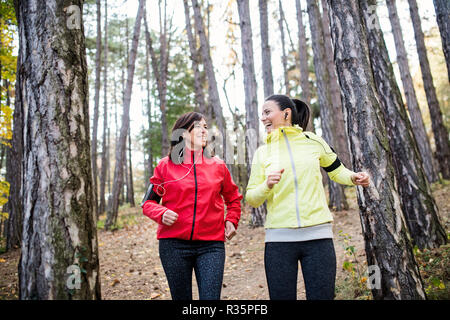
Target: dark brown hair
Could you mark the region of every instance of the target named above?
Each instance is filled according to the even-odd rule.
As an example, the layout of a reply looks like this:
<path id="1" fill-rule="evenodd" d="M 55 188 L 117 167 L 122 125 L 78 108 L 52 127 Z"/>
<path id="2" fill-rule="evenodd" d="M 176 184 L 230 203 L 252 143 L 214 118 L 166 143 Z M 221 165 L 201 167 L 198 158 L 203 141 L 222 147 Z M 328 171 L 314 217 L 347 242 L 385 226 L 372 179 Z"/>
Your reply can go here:
<path id="1" fill-rule="evenodd" d="M 190 132 L 194 127 L 194 123 L 206 118 L 201 113 L 195 112 L 189 112 L 180 116 L 175 123 L 172 129 L 170 145 L 168 156 L 171 161 L 177 164 L 181 164 L 184 160 L 184 151 L 186 143 L 183 136 L 183 132 L 187 131 Z"/>
<path id="2" fill-rule="evenodd" d="M 298 99 L 292 99 L 285 95 L 272 95 L 265 99 L 265 101 L 273 101 L 277 104 L 281 111 L 286 110 L 284 109 L 290 108 L 292 112 L 292 125 L 296 124 L 300 126 L 305 132 L 306 130 L 310 116 L 310 109 L 308 105 L 304 102 Z"/>

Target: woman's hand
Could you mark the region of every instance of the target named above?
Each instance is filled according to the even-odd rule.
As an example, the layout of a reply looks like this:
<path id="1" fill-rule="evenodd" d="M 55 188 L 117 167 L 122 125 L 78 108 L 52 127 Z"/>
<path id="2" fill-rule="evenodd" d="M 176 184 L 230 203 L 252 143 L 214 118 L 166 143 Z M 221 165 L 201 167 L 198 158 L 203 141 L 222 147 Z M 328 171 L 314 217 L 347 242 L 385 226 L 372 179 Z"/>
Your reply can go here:
<path id="1" fill-rule="evenodd" d="M 279 183 L 279 182 L 281 179 L 282 174 L 284 171 L 284 169 L 282 169 L 277 171 L 271 172 L 268 176 L 267 181 L 267 185 L 271 190 L 275 184 Z"/>
<path id="2" fill-rule="evenodd" d="M 231 240 L 236 234 L 236 229 L 233 223 L 229 221 L 226 221 L 225 224 L 225 235 L 227 240 Z"/>
<path id="3" fill-rule="evenodd" d="M 354 184 L 356 185 L 360 185 L 364 187 L 369 187 L 370 177 L 367 172 L 359 172 L 354 174 L 353 174 L 351 178 Z"/>
<path id="4" fill-rule="evenodd" d="M 178 214 L 170 210 L 167 210 L 163 215 L 162 219 L 162 223 L 168 226 L 171 226 L 178 218 Z"/>

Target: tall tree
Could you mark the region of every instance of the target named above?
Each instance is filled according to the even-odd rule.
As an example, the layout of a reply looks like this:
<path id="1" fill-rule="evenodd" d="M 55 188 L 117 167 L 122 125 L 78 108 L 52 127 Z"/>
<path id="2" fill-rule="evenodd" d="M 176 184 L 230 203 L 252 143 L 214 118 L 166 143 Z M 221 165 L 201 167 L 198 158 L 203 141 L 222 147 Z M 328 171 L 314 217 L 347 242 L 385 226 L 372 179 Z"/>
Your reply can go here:
<path id="1" fill-rule="evenodd" d="M 386 0 L 390 20 L 397 54 L 397 62 L 399 67 L 404 93 L 406 97 L 406 103 L 414 133 L 423 162 L 425 171 L 430 182 L 435 182 L 438 178 L 436 171 L 433 164 L 433 158 L 430 143 L 428 138 L 420 109 L 418 103 L 410 71 L 400 23 L 395 2 L 395 0 Z"/>
<path id="2" fill-rule="evenodd" d="M 442 176 L 446 179 L 450 179 L 450 150 L 449 133 L 444 124 L 442 114 L 434 85 L 426 50 L 425 42 L 416 0 L 408 0 L 411 18 L 413 26 L 421 70 L 422 77 L 430 114 L 431 122 L 436 148 L 436 156 Z"/>
<path id="3" fill-rule="evenodd" d="M 120 190 L 123 184 L 124 174 L 123 170 L 126 159 L 126 143 L 129 127 L 129 113 L 134 76 L 136 56 L 137 56 L 137 50 L 140 33 L 145 1 L 143 0 L 139 0 L 139 5 L 135 23 L 131 49 L 129 55 L 127 71 L 127 81 L 123 104 L 122 124 L 119 139 L 116 148 L 116 164 L 114 172 L 112 196 L 112 206 L 111 211 L 108 211 L 105 227 L 107 229 L 116 223 L 118 211 Z"/>
<path id="4" fill-rule="evenodd" d="M 94 188 L 94 200 L 97 220 L 100 213 L 98 209 L 98 187 L 97 180 L 98 176 L 97 155 L 97 136 L 99 116 L 100 83 L 101 63 L 101 47 L 102 43 L 101 38 L 101 0 L 96 0 L 96 4 L 97 28 L 96 49 L 95 62 L 95 82 L 94 105 L 94 113 L 92 133 L 91 156 L 92 167 Z"/>
<path id="5" fill-rule="evenodd" d="M 347 128 L 350 142 L 353 166 L 358 171 L 363 170 L 369 173 L 373 182 L 366 188 L 357 187 L 357 194 L 368 265 L 379 271 L 380 288 L 372 287 L 372 293 L 375 299 L 422 299 L 426 298 L 418 267 L 415 261 L 397 190 L 392 158 L 383 116 L 370 64 L 366 31 L 361 22 L 362 14 L 357 0 L 328 0 L 337 72 L 343 98 L 343 104 L 347 117 Z"/>
<path id="6" fill-rule="evenodd" d="M 299 60 L 300 81 L 302 90 L 302 99 L 307 105 L 311 105 L 311 92 L 309 80 L 309 76 L 308 57 L 305 27 L 303 23 L 302 10 L 300 0 L 295 0 L 296 4 L 296 10 L 298 30 L 299 46 L 298 53 L 299 57 L 298 62 Z M 312 122 L 312 116 L 310 120 Z M 312 127 L 311 123 L 309 127 Z M 308 128 L 303 128 L 306 130 Z"/>
<path id="7" fill-rule="evenodd" d="M 107 9 L 108 7 L 107 0 L 105 0 L 105 6 L 104 29 L 104 47 L 103 80 L 103 101 L 104 105 L 103 110 L 103 129 L 102 150 L 101 163 L 100 186 L 100 202 L 98 215 L 105 213 L 105 190 L 108 162 L 107 145 L 108 116 L 108 98 L 107 94 L 108 90 L 108 47 L 109 43 L 108 38 L 108 20 Z"/>
<path id="8" fill-rule="evenodd" d="M 222 136 L 222 150 L 220 150 L 220 146 L 215 145 L 219 155 L 223 152 L 223 157 L 227 164 L 229 163 L 227 155 L 226 140 L 226 126 L 223 115 L 215 75 L 212 59 L 210 53 L 210 48 L 209 41 L 206 35 L 204 23 L 202 18 L 200 5 L 198 0 L 192 0 L 192 3 L 194 11 L 194 19 L 200 43 L 200 48 L 205 69 L 208 81 L 208 95 L 209 101 L 213 110 L 217 126 Z"/>
<path id="9" fill-rule="evenodd" d="M 376 5 L 376 0 L 361 0 L 361 6 L 368 35 L 367 40 L 374 78 L 385 120 L 391 149 L 395 155 L 392 159 L 398 183 L 398 191 L 408 227 L 413 243 L 421 249 L 438 247 L 447 242 L 446 233 L 439 220 L 438 209 L 434 199 L 423 168 L 422 162 L 412 130 L 410 122 L 403 104 L 402 97 L 396 81 L 395 76 L 381 30 L 375 26 L 379 26 L 378 19 L 368 8 Z"/>
<path id="10" fill-rule="evenodd" d="M 287 57 L 285 41 L 284 24 L 284 11 L 283 9 L 281 0 L 279 0 L 278 3 L 279 10 L 279 14 L 280 16 L 278 21 L 281 39 L 282 55 L 282 64 L 283 68 L 284 80 L 285 93 L 290 96 L 290 90 L 289 79 L 287 61 Z"/>
<path id="11" fill-rule="evenodd" d="M 246 131 L 253 134 L 247 134 L 245 138 L 247 171 L 247 177 L 249 177 L 251 166 L 253 156 L 258 146 L 259 136 L 259 121 L 257 95 L 257 85 L 255 77 L 255 71 L 253 55 L 253 46 L 250 13 L 249 4 L 249 0 L 238 0 L 237 2 L 240 21 L 241 37 L 241 43 L 243 60 L 242 64 L 244 77 L 245 104 L 246 110 Z M 266 207 L 264 205 L 257 208 L 252 209 L 252 226 L 258 227 L 264 225 L 266 213 Z"/>
<path id="12" fill-rule="evenodd" d="M 268 0 L 259 0 L 260 26 L 261 43 L 262 65 L 263 78 L 264 88 L 264 97 L 268 97 L 274 93 L 273 84 L 272 66 L 271 59 L 271 49 L 269 43 L 268 5 Z"/>
<path id="13" fill-rule="evenodd" d="M 19 25 L 19 54 L 17 75 L 21 90 L 17 92 L 19 107 L 23 112 L 24 125 L 22 135 L 23 143 L 23 176 L 21 193 L 24 216 L 23 238 L 19 268 L 19 298 L 24 299 L 100 299 L 99 267 L 96 228 L 94 216 L 93 188 L 89 136 L 89 120 L 87 70 L 84 33 L 81 13 L 83 1 L 73 1 L 71 6 L 65 7 L 60 1 L 50 0 L 46 1 L 16 1 L 16 12 Z M 80 280 L 68 278 L 71 272 Z"/>
<path id="14" fill-rule="evenodd" d="M 324 138 L 334 148 L 337 144 L 336 134 L 338 121 L 335 121 L 337 112 L 333 111 L 332 106 L 336 102 L 332 100 L 330 82 L 330 77 L 327 64 L 327 59 L 324 42 L 324 35 L 322 21 L 318 5 L 316 0 L 307 0 L 307 9 L 309 16 L 309 20 L 311 32 L 311 39 L 314 57 L 314 65 L 317 82 L 317 90 L 320 109 L 321 126 Z M 343 186 L 331 181 L 328 176 L 329 206 L 335 208 L 339 211 L 348 208 Z"/>
<path id="15" fill-rule="evenodd" d="M 446 62 L 448 74 L 449 81 L 450 83 L 450 2 L 447 0 L 433 0 L 436 14 L 437 23 L 439 28 L 442 41 L 442 46 Z"/>
<path id="16" fill-rule="evenodd" d="M 206 108 L 204 92 L 203 93 L 202 79 L 201 74 L 199 68 L 201 61 L 200 53 L 197 47 L 197 42 L 192 31 L 191 16 L 189 7 L 188 0 L 183 0 L 186 24 L 186 30 L 188 37 L 189 46 L 192 64 L 192 68 L 194 71 L 194 76 L 195 98 L 198 111 L 207 117 L 208 115 Z M 212 121 L 209 118 L 208 121 Z"/>

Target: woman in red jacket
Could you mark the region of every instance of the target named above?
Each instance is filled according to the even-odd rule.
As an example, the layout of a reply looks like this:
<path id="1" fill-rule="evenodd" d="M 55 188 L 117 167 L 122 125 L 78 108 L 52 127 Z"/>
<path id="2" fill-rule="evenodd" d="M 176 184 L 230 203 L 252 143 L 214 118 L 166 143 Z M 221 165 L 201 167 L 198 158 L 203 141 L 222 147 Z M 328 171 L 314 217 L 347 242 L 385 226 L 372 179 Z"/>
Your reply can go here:
<path id="1" fill-rule="evenodd" d="M 192 270 L 195 271 L 200 300 L 220 300 L 225 258 L 224 238 L 229 240 L 235 235 L 241 213 L 241 196 L 224 162 L 216 157 L 208 157 L 206 150 L 208 129 L 204 116 L 195 112 L 190 112 L 181 116 L 176 122 L 172 130 L 172 139 L 169 155 L 160 160 L 150 181 L 153 185 L 152 195 L 143 205 L 143 213 L 158 223 L 157 237 L 159 241 L 159 254 L 170 288 L 173 300 L 192 300 Z M 227 207 L 227 215 L 224 214 L 224 203 Z"/>

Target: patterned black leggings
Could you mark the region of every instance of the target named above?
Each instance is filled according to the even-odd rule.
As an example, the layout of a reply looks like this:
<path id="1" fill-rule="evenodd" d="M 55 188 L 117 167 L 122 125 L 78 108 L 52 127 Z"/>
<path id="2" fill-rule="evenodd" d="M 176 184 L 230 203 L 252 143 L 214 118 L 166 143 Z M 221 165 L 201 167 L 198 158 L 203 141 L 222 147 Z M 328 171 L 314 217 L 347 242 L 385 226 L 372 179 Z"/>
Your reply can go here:
<path id="1" fill-rule="evenodd" d="M 265 267 L 270 299 L 275 300 L 296 300 L 297 294 L 297 285 L 298 263 L 300 260 L 305 286 L 307 300 L 330 300 L 334 299 L 335 282 L 336 272 L 336 257 L 332 239 L 320 239 L 300 242 L 267 242 L 265 245 Z"/>

